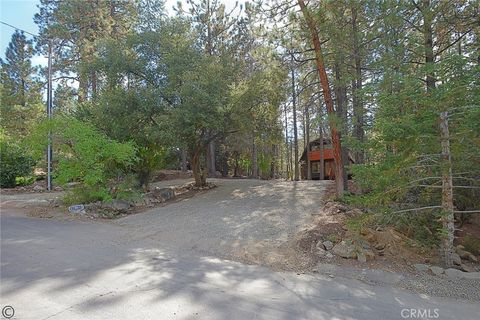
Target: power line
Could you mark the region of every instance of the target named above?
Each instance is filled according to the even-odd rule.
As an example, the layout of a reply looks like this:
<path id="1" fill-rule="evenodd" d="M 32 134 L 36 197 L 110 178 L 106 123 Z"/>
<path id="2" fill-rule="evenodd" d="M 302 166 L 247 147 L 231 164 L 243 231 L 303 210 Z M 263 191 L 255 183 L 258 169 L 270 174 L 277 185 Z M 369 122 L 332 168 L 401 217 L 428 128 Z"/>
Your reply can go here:
<path id="1" fill-rule="evenodd" d="M 15 29 L 23 32 L 33 36 L 36 37 L 41 37 L 38 35 L 34 34 L 30 32 L 14 26 L 10 24 L 3 21 L 0 21 L 0 23 Z"/>

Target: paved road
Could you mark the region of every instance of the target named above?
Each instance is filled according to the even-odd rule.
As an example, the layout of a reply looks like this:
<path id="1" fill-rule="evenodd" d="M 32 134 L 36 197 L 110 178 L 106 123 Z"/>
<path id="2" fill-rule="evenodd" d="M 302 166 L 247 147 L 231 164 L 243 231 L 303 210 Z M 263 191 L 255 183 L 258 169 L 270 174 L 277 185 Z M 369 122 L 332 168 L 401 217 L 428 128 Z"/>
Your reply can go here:
<path id="1" fill-rule="evenodd" d="M 238 224 L 242 217 L 229 217 L 232 208 L 236 208 L 237 195 L 254 201 L 258 190 L 265 190 L 267 198 L 285 188 L 270 182 L 250 182 L 226 183 L 215 190 L 150 212 L 107 223 L 99 222 L 63 221 L 25 217 L 18 209 L 3 209 L 1 215 L 1 306 L 10 305 L 15 308 L 15 319 L 265 319 L 402 319 L 402 309 L 404 317 L 412 309 L 429 310 L 434 317 L 436 308 L 440 319 L 478 319 L 480 308 L 477 304 L 417 295 L 387 286 L 370 286 L 356 280 L 318 275 L 298 275 L 294 273 L 278 273 L 259 266 L 251 266 L 218 258 L 206 252 L 213 247 L 211 240 L 198 240 L 203 244 L 200 250 L 185 244 L 195 242 L 195 234 L 188 234 L 196 225 L 189 226 L 192 222 L 199 223 L 200 230 L 205 230 L 208 221 L 215 225 L 205 214 L 222 204 L 218 201 L 227 201 L 224 208 L 226 219 L 224 223 L 231 231 L 238 230 L 229 223 L 230 219 L 237 219 L 238 228 L 245 228 L 245 237 L 241 232 L 225 238 L 225 248 L 231 244 L 230 238 L 246 237 L 247 230 L 254 230 L 251 219 L 262 219 L 261 210 L 255 216 L 247 204 L 243 214 L 251 215 L 245 225 Z M 281 211 L 287 202 L 304 208 L 309 201 L 302 190 L 308 187 L 297 183 L 297 195 L 278 194 L 277 209 Z M 182 214 L 181 208 L 196 208 L 184 214 L 185 224 L 176 231 L 169 225 L 161 227 L 160 223 Z M 261 191 L 258 200 L 271 210 L 274 202 L 263 199 Z M 152 232 L 157 229 L 169 235 L 163 236 Z M 214 233 L 209 233 L 201 239 L 213 237 Z M 261 224 L 270 224 L 266 218 Z"/>

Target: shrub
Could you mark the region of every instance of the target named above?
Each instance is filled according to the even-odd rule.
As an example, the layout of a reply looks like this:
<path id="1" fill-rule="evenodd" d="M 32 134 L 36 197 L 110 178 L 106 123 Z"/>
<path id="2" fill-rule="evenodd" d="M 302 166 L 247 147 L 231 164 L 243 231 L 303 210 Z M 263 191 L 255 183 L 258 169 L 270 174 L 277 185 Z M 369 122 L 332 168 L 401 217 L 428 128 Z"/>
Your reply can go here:
<path id="1" fill-rule="evenodd" d="M 26 153 L 23 149 L 18 146 L 8 142 L 3 139 L 0 142 L 0 187 L 5 188 L 15 187 L 17 177 L 23 177 L 32 175 L 35 163 L 34 159 Z"/>
<path id="2" fill-rule="evenodd" d="M 132 143 L 120 143 L 110 139 L 91 125 L 72 118 L 60 117 L 53 120 L 43 122 L 37 128 L 32 138 L 32 145 L 39 146 L 46 146 L 48 132 L 52 132 L 53 145 L 58 164 L 54 170 L 54 178 L 57 183 L 64 185 L 70 182 L 78 182 L 77 186 L 67 195 L 66 203 L 90 202 L 100 200 L 108 200 L 114 197 L 114 193 L 110 187 L 114 183 L 126 175 L 136 161 L 136 146 Z"/>

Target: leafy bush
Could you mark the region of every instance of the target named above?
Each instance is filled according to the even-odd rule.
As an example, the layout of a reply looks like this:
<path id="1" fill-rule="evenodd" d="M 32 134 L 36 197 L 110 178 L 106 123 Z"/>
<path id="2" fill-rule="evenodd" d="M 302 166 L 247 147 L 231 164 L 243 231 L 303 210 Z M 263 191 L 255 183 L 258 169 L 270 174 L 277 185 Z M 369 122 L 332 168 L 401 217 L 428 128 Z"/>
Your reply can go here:
<path id="1" fill-rule="evenodd" d="M 32 174 L 35 163 L 34 159 L 30 156 L 20 147 L 3 139 L 0 142 L 0 187 L 4 188 L 15 187 L 17 177 L 24 177 Z"/>
<path id="2" fill-rule="evenodd" d="M 110 139 L 91 125 L 72 118 L 60 117 L 53 120 L 43 122 L 37 128 L 32 138 L 32 145 L 43 147 L 48 143 L 48 132 L 52 132 L 53 147 L 58 163 L 54 169 L 55 182 L 64 185 L 70 182 L 78 182 L 78 184 L 65 199 L 67 203 L 80 202 L 90 202 L 98 200 L 109 200 L 114 196 L 113 185 L 124 177 L 136 161 L 136 146 L 132 143 L 120 143 Z"/>

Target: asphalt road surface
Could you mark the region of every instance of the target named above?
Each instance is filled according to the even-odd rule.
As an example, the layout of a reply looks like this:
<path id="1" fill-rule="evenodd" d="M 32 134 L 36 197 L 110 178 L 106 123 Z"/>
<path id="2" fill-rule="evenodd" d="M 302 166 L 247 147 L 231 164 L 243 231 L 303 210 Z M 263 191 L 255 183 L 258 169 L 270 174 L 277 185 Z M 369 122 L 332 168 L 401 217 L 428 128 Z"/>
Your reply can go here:
<path id="1" fill-rule="evenodd" d="M 315 200 L 324 185 L 312 182 L 296 183 L 230 180 L 219 182 L 219 187 L 203 194 L 140 214 L 109 222 L 28 218 L 19 208 L 1 207 L 1 290 L 0 309 L 10 305 L 15 311 L 14 319 L 249 319 L 386 319 L 431 319 L 478 319 L 480 305 L 476 303 L 418 295 L 388 286 L 371 286 L 357 280 L 319 275 L 274 272 L 261 266 L 247 265 L 224 259 L 223 251 L 234 250 L 236 246 L 272 237 L 280 239 L 300 225 L 316 209 Z"/>

